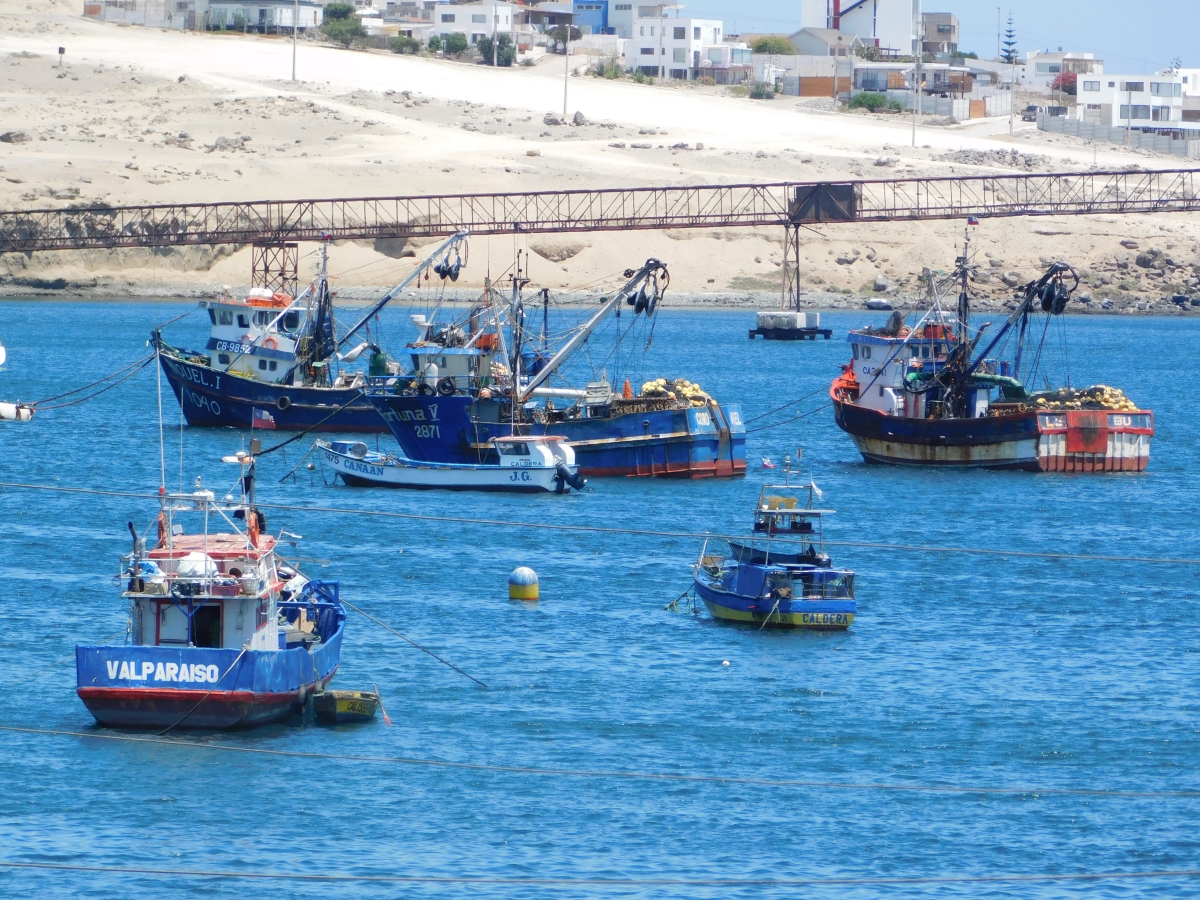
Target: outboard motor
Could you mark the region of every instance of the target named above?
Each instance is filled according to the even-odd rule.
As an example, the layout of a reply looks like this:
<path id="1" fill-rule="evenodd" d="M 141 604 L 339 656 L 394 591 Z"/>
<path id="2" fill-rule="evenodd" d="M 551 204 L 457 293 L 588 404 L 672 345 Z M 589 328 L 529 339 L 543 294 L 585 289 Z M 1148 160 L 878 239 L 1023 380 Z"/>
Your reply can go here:
<path id="1" fill-rule="evenodd" d="M 580 492 L 586 485 L 586 479 L 581 476 L 578 472 L 572 473 L 569 467 L 565 463 L 559 462 L 556 468 L 556 480 L 558 487 L 557 493 L 564 493 L 566 485 Z"/>

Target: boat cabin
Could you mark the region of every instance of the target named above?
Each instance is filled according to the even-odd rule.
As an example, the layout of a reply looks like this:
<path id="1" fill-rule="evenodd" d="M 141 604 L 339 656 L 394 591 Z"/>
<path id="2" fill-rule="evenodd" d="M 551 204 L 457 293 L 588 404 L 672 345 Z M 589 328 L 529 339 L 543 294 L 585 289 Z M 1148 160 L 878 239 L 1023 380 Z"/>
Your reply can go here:
<path id="1" fill-rule="evenodd" d="M 307 579 L 275 557 L 275 538 L 260 532 L 266 523 L 259 511 L 243 503 L 217 503 L 211 491 L 164 495 L 158 519 L 137 542 L 135 551 L 122 559 L 125 598 L 129 601 L 133 645 L 274 650 L 320 642 L 320 632 L 317 606 L 298 607 L 292 602 L 310 593 Z M 210 531 L 212 525 L 228 526 L 228 530 Z M 148 535 L 157 525 L 157 541 Z M 285 609 L 282 623 L 278 614 L 282 604 Z"/>
<path id="2" fill-rule="evenodd" d="M 490 442 L 494 445 L 498 456 L 499 466 L 503 468 L 554 468 L 560 464 L 575 466 L 574 450 L 567 444 L 565 436 L 509 436 L 492 438 Z"/>
<path id="3" fill-rule="evenodd" d="M 858 387 L 857 405 L 893 416 L 924 419 L 937 414 L 942 398 L 942 389 L 936 385 L 926 388 L 927 383 L 946 365 L 957 342 L 957 321 L 953 316 L 943 315 L 942 324 L 924 324 L 915 329 L 901 327 L 894 333 L 883 333 L 892 329 L 863 329 L 850 331 L 847 336 L 852 352 L 850 371 Z M 998 381 L 979 381 L 973 383 L 967 399 L 971 417 L 986 417 L 997 395 Z M 1011 365 L 1007 362 L 987 360 L 978 367 L 977 374 L 984 377 L 995 376 L 1005 379 L 1011 377 Z"/>
<path id="4" fill-rule="evenodd" d="M 218 370 L 269 383 L 281 383 L 292 374 L 296 348 L 307 314 L 307 307 L 295 302 L 290 295 L 261 288 L 250 290 L 245 300 L 237 300 L 227 290 L 215 300 L 201 301 L 200 306 L 207 310 L 211 324 L 211 333 L 206 348 L 211 357 L 210 366 Z"/>

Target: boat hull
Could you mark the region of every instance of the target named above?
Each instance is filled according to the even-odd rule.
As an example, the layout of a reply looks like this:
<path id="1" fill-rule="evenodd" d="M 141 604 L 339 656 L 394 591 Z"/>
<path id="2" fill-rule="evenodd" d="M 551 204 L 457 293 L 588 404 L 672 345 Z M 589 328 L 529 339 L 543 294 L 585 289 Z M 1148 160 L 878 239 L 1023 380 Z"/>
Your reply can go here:
<path id="1" fill-rule="evenodd" d="M 519 434 L 564 436 L 574 450 L 579 473 L 585 476 L 645 476 L 695 478 L 740 476 L 745 474 L 745 433 L 739 406 L 723 409 L 714 401 L 704 407 L 636 412 L 621 415 L 518 425 Z M 491 461 L 488 440 L 514 433 L 512 424 L 505 422 L 498 403 L 458 396 L 370 394 L 370 398 L 409 460 L 467 464 Z"/>
<path id="2" fill-rule="evenodd" d="M 840 398 L 833 393 L 834 421 L 853 439 L 865 462 L 882 464 L 1023 470 L 1049 472 L 1141 472 L 1148 466 L 1154 414 L 1147 411 L 1078 410 L 1051 412 L 1036 409 L 1005 415 L 956 419 L 920 419 L 886 415 Z"/>
<path id="3" fill-rule="evenodd" d="M 339 627 L 332 637 L 310 651 L 301 648 L 273 651 L 239 651 L 227 648 L 147 646 L 77 646 L 77 694 L 99 724 L 112 727 L 225 729 L 250 727 L 280 721 L 301 711 L 309 696 L 329 685 L 339 664 L 343 627 Z"/>
<path id="4" fill-rule="evenodd" d="M 327 724 L 347 724 L 371 721 L 375 716 L 379 706 L 379 699 L 375 694 L 359 691 L 332 691 L 317 694 L 313 700 L 314 714 L 318 720 Z"/>
<path id="5" fill-rule="evenodd" d="M 856 601 L 847 599 L 781 600 L 778 605 L 763 598 L 753 598 L 715 589 L 697 578 L 694 582 L 697 594 L 714 619 L 724 621 L 770 628 L 783 628 L 828 631 L 841 631 L 850 628 L 856 615 Z"/>
<path id="6" fill-rule="evenodd" d="M 370 454 L 360 459 L 339 448 L 348 448 L 348 441 L 320 445 L 321 462 L 350 486 L 434 490 L 432 489 L 533 493 L 563 491 L 557 469 L 544 467 L 504 467 L 484 465 L 436 464 L 384 457 L 379 454 Z"/>
<path id="7" fill-rule="evenodd" d="M 946 467 L 1039 470 L 1037 450 L 1037 413 L 1032 411 L 1011 415 L 964 419 L 921 419 L 887 415 L 840 399 L 834 394 L 833 401 L 835 420 L 839 427 L 850 435 L 867 463 Z"/>
<path id="8" fill-rule="evenodd" d="M 161 366 L 190 426 L 208 427 L 261 428 L 263 423 L 254 421 L 254 410 L 269 413 L 276 430 L 351 433 L 382 433 L 388 430 L 372 404 L 364 398 L 359 388 L 301 387 L 260 382 L 164 353 L 160 354 Z"/>

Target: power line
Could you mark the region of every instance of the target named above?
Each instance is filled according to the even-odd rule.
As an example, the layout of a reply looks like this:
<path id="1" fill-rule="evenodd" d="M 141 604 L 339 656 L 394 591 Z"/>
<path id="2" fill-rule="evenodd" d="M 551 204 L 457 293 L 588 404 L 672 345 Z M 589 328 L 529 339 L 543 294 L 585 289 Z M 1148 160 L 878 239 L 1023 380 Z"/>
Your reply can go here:
<path id="1" fill-rule="evenodd" d="M 694 887 L 704 886 L 727 887 L 807 887 L 873 885 L 918 885 L 1016 883 L 1093 882 L 1097 881 L 1193 878 L 1200 877 L 1200 870 L 1171 870 L 1047 874 L 1012 874 L 945 876 L 902 876 L 819 878 L 631 878 L 504 876 L 374 875 L 341 873 L 259 872 L 224 870 L 204 870 L 79 864 L 0 861 L 2 868 L 104 874 L 160 876 L 178 878 L 216 878 L 248 880 L 353 883 L 500 885 L 606 887 Z"/>
<path id="2" fill-rule="evenodd" d="M 692 532 L 618 528 L 598 526 L 515 521 L 431 515 L 351 508 L 258 503 L 259 508 L 295 512 L 374 517 L 450 524 L 535 529 L 564 532 L 694 539 L 749 539 L 762 536 L 715 532 Z M 1069 561 L 1141 563 L 1167 565 L 1200 566 L 1200 559 L 1184 558 L 1055 553 L 1051 552 L 875 542 L 825 540 L 827 546 L 922 553 L 957 553 L 971 555 Z M 0 482 L 0 487 L 27 490 L 139 499 L 158 502 L 158 495 L 127 491 L 116 491 L 23 483 Z M 772 539 L 781 543 L 807 543 L 804 539 L 794 540 L 776 536 Z"/>
<path id="3" fill-rule="evenodd" d="M 772 788 L 806 788 L 830 790 L 969 795 L 1025 796 L 1074 796 L 1131 799 L 1200 799 L 1200 790 L 1186 789 L 1162 791 L 1112 790 L 1096 788 L 1044 788 L 1025 786 L 1010 787 L 826 781 L 807 779 L 782 779 L 661 772 L 640 772 L 625 770 L 589 770 L 448 761 L 423 758 L 296 751 L 234 745 L 217 742 L 202 742 L 100 732 L 90 733 L 0 725 L 0 731 L 51 737 L 68 737 L 191 748 L 208 751 L 242 753 L 291 759 L 326 760 L 412 766 L 535 776 L 736 785 Z"/>

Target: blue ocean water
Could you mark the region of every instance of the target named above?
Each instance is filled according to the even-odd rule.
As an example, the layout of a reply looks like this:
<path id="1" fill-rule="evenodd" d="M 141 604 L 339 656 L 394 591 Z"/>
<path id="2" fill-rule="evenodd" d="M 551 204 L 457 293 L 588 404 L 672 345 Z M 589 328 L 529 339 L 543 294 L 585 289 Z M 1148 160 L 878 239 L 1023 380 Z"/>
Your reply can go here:
<path id="1" fill-rule="evenodd" d="M 243 733 L 177 735 L 199 748 L 0 731 L 0 862 L 254 872 L 497 879 L 629 879 L 626 885 L 271 882 L 0 868 L 0 892 L 7 896 L 237 897 L 249 893 L 304 897 L 783 897 L 787 896 L 1116 897 L 1200 895 L 1200 879 L 871 885 L 869 879 L 1184 870 L 1198 866 L 1200 796 L 1164 797 L 1153 792 L 1200 790 L 1196 567 L 838 548 L 834 560 L 858 570 L 859 615 L 848 634 L 757 632 L 663 609 L 688 586 L 698 541 L 291 511 L 270 513 L 270 527 L 304 535 L 296 551 L 308 573 L 341 579 L 345 597 L 488 684 L 486 691 L 353 613 L 335 686 L 380 687 L 393 722 L 333 730 L 299 721 Z M 597 478 L 585 494 L 557 497 L 381 492 L 326 485 L 317 471 L 278 484 L 312 441 L 304 439 L 260 464 L 260 499 L 276 503 L 508 520 L 695 532 L 744 530 L 764 475 L 756 462 L 800 449 L 834 516 L 826 533 L 833 540 L 1194 559 L 1199 424 L 1185 383 L 1200 329 L 1191 319 L 1079 318 L 1068 322 L 1072 382 L 1117 384 L 1156 415 L 1157 434 L 1146 474 L 1107 477 L 867 468 L 817 395 L 794 409 L 815 414 L 749 435 L 747 479 L 693 482 Z M 102 735 L 74 693 L 73 646 L 124 633 L 127 612 L 112 582 L 131 520 L 143 529 L 156 514 L 153 502 L 1 488 L 0 493 L 0 646 L 8 688 L 0 699 L 0 725 Z M 153 367 L 89 403 L 0 426 L 0 481 L 152 493 L 160 481 L 155 380 Z M 750 418 L 826 387 L 847 355 L 844 330 L 883 316 L 827 313 L 836 340 L 799 344 L 748 342 L 752 313 L 663 311 L 640 376 L 687 376 Z M 152 325 L 188 311 L 187 304 L 0 302 L 0 337 L 10 356 L 0 375 L 0 399 L 36 399 L 71 389 L 139 358 Z M 837 786 L 786 786 L 469 770 L 350 759 L 295 758 L 205 749 L 220 746 L 347 756 L 399 757 L 521 767 L 805 780 Z M 236 476 L 218 457 L 244 446 L 244 434 L 183 429 L 183 482 L 225 491 Z M 505 578 L 519 564 L 539 571 L 542 599 L 534 605 L 508 601 Z M 178 487 L 181 428 L 164 381 L 167 487 Z M 867 882 L 823 887 L 688 884 L 684 881 L 863 878 Z M 207 330 L 195 314 L 167 333 L 194 347 Z M 1020 793 L 900 791 L 898 786 L 1030 788 Z M 1051 788 L 1151 792 L 1143 797 L 1043 793 Z"/>

